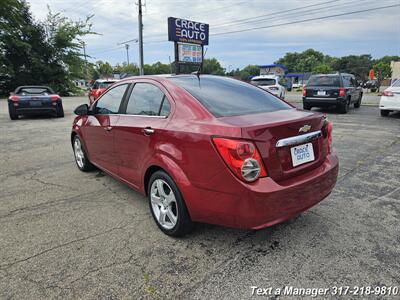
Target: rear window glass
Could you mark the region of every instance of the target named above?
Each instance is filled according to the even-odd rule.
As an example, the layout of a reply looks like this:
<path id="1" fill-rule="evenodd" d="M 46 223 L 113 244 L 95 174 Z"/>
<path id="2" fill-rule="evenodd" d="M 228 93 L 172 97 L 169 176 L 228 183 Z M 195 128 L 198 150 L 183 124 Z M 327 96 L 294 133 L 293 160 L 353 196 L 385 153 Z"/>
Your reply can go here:
<path id="1" fill-rule="evenodd" d="M 39 87 L 35 88 L 36 87 L 31 87 L 29 88 L 22 88 L 17 91 L 18 94 L 23 95 L 48 95 L 53 93 L 47 88 L 43 88 Z"/>
<path id="2" fill-rule="evenodd" d="M 340 86 L 340 80 L 339 76 L 311 76 L 307 84 L 307 85 L 316 86 Z"/>
<path id="3" fill-rule="evenodd" d="M 225 77 L 210 76 L 204 75 L 199 79 L 195 76 L 170 77 L 174 82 L 186 90 L 206 107 L 207 110 L 217 117 L 233 116 L 269 112 L 292 108 L 289 105 L 267 92 L 250 84 L 237 80 Z"/>
<path id="4" fill-rule="evenodd" d="M 274 79 L 253 79 L 252 81 L 251 79 L 251 84 L 259 86 L 267 86 L 274 85 L 276 84 L 276 80 Z"/>
<path id="5" fill-rule="evenodd" d="M 400 79 L 399 79 L 395 81 L 392 85 L 392 87 L 400 87 Z"/>

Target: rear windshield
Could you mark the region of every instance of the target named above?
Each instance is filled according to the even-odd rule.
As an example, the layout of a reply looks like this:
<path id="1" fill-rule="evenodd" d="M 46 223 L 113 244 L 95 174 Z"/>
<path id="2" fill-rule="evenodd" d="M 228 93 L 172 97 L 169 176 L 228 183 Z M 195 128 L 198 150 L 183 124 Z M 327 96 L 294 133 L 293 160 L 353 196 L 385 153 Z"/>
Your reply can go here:
<path id="1" fill-rule="evenodd" d="M 274 85 L 276 84 L 276 80 L 274 79 L 252 79 L 251 82 L 251 84 L 258 86 L 269 86 Z"/>
<path id="2" fill-rule="evenodd" d="M 340 80 L 339 76 L 319 75 L 321 76 L 311 76 L 307 84 L 309 86 L 340 86 Z"/>
<path id="3" fill-rule="evenodd" d="M 395 81 L 392 85 L 392 87 L 400 87 L 400 79 L 399 79 Z"/>
<path id="4" fill-rule="evenodd" d="M 107 88 L 116 82 L 112 81 L 109 81 L 111 82 L 95 82 L 93 86 L 93 89 L 103 89 Z"/>
<path id="5" fill-rule="evenodd" d="M 269 112 L 292 108 L 289 105 L 267 92 L 261 89 L 241 81 L 225 77 L 210 76 L 204 75 L 199 79 L 195 76 L 171 77 L 174 82 L 186 90 L 206 107 L 214 116 L 219 117 L 242 115 Z"/>
<path id="6" fill-rule="evenodd" d="M 52 93 L 49 89 L 44 87 L 45 88 L 39 87 L 30 87 L 28 88 L 20 88 L 17 92 L 17 94 L 22 95 L 48 95 Z"/>

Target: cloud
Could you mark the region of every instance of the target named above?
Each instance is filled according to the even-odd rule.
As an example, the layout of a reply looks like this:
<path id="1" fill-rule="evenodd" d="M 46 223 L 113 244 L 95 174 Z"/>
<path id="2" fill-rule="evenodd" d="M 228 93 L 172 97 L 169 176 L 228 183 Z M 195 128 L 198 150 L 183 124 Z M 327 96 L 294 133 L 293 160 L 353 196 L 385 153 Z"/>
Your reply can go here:
<path id="1" fill-rule="evenodd" d="M 242 67 L 248 64 L 263 64 L 270 63 L 283 56 L 286 52 L 301 51 L 312 48 L 334 56 L 369 53 L 376 57 L 387 55 L 395 55 L 400 53 L 400 8 L 383 9 L 335 18 L 262 29 L 220 36 L 211 36 L 207 56 L 219 59 L 226 68 Z M 330 1 L 315 0 L 306 2 L 302 0 L 269 1 L 212 0 L 208 1 L 162 0 L 142 0 L 145 4 L 143 20 L 144 24 L 145 62 L 150 63 L 157 61 L 168 62 L 168 57 L 173 55 L 173 43 L 157 41 L 167 41 L 167 17 L 174 16 L 210 23 L 210 33 L 223 32 L 285 23 L 305 19 L 399 3 L 395 0 L 375 1 L 371 0 L 357 1 L 346 1 L 342 0 Z M 36 0 L 30 2 L 33 14 L 38 19 L 43 19 L 46 14 L 46 4 L 49 4 L 53 11 L 59 11 L 73 19 L 82 18 L 86 15 L 95 14 L 93 21 L 93 29 L 102 35 L 86 37 L 87 53 L 98 59 L 107 60 L 114 64 L 125 60 L 126 54 L 124 47 L 119 48 L 116 43 L 137 38 L 137 7 L 132 0 L 90 0 L 84 1 Z M 137 62 L 138 46 L 131 43 L 130 58 Z"/>

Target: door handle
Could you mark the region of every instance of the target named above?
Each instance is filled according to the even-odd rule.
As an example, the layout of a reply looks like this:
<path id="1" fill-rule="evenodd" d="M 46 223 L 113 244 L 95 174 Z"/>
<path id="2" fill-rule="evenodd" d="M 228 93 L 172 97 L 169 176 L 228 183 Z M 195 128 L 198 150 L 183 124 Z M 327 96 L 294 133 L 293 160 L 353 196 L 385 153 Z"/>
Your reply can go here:
<path id="1" fill-rule="evenodd" d="M 155 132 L 154 129 L 151 128 L 151 127 L 147 127 L 143 129 L 144 134 L 146 135 L 150 135 L 154 133 Z"/>
<path id="2" fill-rule="evenodd" d="M 107 131 L 110 131 L 114 128 L 110 126 L 107 126 L 103 128 Z"/>

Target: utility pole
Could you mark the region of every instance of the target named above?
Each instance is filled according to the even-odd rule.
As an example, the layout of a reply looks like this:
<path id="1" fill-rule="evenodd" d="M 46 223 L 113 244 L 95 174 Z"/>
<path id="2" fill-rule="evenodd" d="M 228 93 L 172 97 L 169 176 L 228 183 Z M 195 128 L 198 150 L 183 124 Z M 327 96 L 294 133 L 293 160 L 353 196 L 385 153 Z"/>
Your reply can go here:
<path id="1" fill-rule="evenodd" d="M 139 44 L 139 67 L 140 75 L 144 75 L 143 53 L 143 33 L 142 14 L 142 1 L 140 0 L 138 0 L 138 18 L 139 36 L 138 40 Z"/>
<path id="2" fill-rule="evenodd" d="M 129 44 L 125 44 L 126 51 L 127 57 L 127 64 L 129 67 Z"/>

